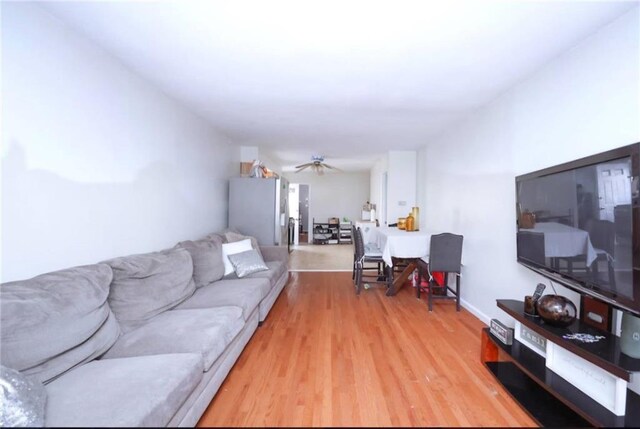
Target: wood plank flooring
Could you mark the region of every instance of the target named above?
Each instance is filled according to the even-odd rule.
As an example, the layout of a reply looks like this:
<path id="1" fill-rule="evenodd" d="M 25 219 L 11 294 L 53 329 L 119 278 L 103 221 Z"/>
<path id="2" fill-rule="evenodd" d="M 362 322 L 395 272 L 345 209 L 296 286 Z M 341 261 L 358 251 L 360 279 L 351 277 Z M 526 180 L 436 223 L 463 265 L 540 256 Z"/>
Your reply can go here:
<path id="1" fill-rule="evenodd" d="M 456 314 L 454 302 L 436 302 L 432 313 L 428 313 L 426 301 L 415 298 L 413 287 L 405 287 L 395 297 L 386 297 L 383 286 L 375 286 L 356 297 L 350 273 L 338 272 L 295 272 L 263 324 L 256 332 L 200 421 L 198 426 L 535 426 L 534 422 L 509 396 L 480 363 L 480 332 L 484 324 L 464 309 Z"/>

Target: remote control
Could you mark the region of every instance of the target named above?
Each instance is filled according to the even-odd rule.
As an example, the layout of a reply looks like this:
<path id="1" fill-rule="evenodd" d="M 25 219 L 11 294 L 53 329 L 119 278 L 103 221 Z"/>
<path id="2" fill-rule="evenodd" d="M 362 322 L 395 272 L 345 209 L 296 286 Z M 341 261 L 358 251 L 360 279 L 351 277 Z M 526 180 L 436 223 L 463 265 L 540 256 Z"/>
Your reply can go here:
<path id="1" fill-rule="evenodd" d="M 536 288 L 534 293 L 532 297 L 532 301 L 535 302 L 541 297 L 543 292 L 546 287 L 544 284 L 540 283 L 539 283 Z"/>

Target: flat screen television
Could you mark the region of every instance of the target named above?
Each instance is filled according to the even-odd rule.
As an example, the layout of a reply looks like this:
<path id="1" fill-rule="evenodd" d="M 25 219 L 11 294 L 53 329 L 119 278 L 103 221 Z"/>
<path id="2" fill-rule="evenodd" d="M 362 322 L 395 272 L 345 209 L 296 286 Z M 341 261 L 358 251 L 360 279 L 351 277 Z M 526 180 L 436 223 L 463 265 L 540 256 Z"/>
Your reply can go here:
<path id="1" fill-rule="evenodd" d="M 640 315 L 640 216 L 640 143 L 630 145 L 516 177 L 517 262 L 580 293 L 589 295 L 606 302 L 617 308 Z"/>

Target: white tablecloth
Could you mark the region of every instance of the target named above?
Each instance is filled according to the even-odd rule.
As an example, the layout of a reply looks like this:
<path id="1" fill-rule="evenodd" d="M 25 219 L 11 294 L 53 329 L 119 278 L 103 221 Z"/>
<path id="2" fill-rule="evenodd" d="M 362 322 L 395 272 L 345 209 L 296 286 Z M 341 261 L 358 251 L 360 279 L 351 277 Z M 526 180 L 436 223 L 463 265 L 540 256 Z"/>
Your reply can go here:
<path id="1" fill-rule="evenodd" d="M 587 231 L 559 223 L 555 222 L 538 222 L 533 229 L 525 229 L 525 231 L 544 233 L 545 253 L 545 257 L 571 257 L 581 255 L 586 255 L 587 265 L 591 265 L 596 258 L 597 254 L 591 242 Z"/>
<path id="2" fill-rule="evenodd" d="M 428 257 L 430 244 L 431 232 L 422 230 L 410 232 L 391 227 L 381 227 L 373 229 L 372 242 L 378 246 L 382 252 L 385 263 L 392 267 L 392 257 L 401 258 L 415 258 Z"/>

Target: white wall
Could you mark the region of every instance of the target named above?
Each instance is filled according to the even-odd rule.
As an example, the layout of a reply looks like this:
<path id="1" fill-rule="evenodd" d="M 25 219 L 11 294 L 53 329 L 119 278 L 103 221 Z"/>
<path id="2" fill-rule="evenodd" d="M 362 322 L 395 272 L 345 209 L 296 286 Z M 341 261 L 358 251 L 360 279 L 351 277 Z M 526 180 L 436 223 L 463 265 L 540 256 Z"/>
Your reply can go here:
<path id="1" fill-rule="evenodd" d="M 427 155 L 427 150 L 426 147 L 417 152 L 417 166 L 418 166 L 416 174 L 417 179 L 416 192 L 417 195 L 416 200 L 417 205 L 420 209 L 420 215 L 419 224 L 420 228 L 427 227 L 434 223 L 432 222 L 426 223 L 427 210 L 426 210 L 431 201 L 428 197 L 426 190 L 427 186 L 427 173 L 426 168 L 429 158 Z"/>
<path id="2" fill-rule="evenodd" d="M 428 143 L 419 153 L 420 171 L 419 198 L 422 216 L 421 225 L 432 229 L 462 233 L 465 237 L 462 297 L 466 306 L 487 322 L 492 317 L 507 318 L 496 307 L 495 300 L 502 298 L 522 299 L 524 295 L 532 293 L 537 283 L 546 279 L 516 264 L 515 203 L 514 176 L 610 149 L 640 141 L 640 43 L 639 12 L 636 8 L 589 38 L 486 107 L 479 110 L 436 140 Z M 559 292 L 570 297 L 578 304 L 576 294 L 560 288 Z"/>
<path id="3" fill-rule="evenodd" d="M 259 159 L 259 148 L 256 146 L 240 146 L 239 151 L 240 149 L 240 162 L 253 162 L 254 160 Z"/>
<path id="4" fill-rule="evenodd" d="M 412 207 L 417 205 L 417 159 L 418 153 L 414 151 L 390 151 L 376 162 L 370 171 L 370 202 L 376 205 L 378 209 L 376 214 L 382 226 L 391 223 L 396 223 L 399 217 L 406 217 L 411 211 Z M 387 193 L 386 206 L 383 195 L 385 173 L 387 174 Z"/>
<path id="5" fill-rule="evenodd" d="M 406 217 L 411 211 L 413 206 L 416 206 L 417 196 L 417 187 L 416 183 L 417 173 L 417 151 L 389 151 L 388 158 L 387 214 L 386 218 L 388 223 L 395 223 L 399 217 Z"/>
<path id="6" fill-rule="evenodd" d="M 352 221 L 360 219 L 362 207 L 369 198 L 370 190 L 369 172 L 337 173 L 331 172 L 321 176 L 314 173 L 291 173 L 286 176 L 291 183 L 308 184 L 309 188 L 311 223 L 315 217 L 316 222 L 327 222 L 329 217 L 346 217 Z"/>
<path id="7" fill-rule="evenodd" d="M 377 208 L 376 214 L 376 218 L 379 219 L 381 227 L 385 225 L 386 217 L 386 207 L 383 203 L 383 195 L 384 175 L 387 171 L 388 167 L 388 156 L 386 155 L 376 161 L 370 171 L 370 195 L 369 200 L 371 204 L 375 204 Z"/>
<path id="8" fill-rule="evenodd" d="M 29 277 L 45 272 L 131 253 L 152 251 L 172 246 L 179 240 L 196 238 L 226 226 L 228 177 L 239 174 L 238 150 L 200 118 L 191 113 L 144 81 L 88 40 L 79 36 L 34 4 L 4 3 L 2 7 L 2 102 L 2 281 Z"/>

